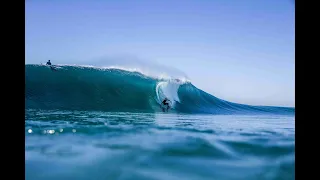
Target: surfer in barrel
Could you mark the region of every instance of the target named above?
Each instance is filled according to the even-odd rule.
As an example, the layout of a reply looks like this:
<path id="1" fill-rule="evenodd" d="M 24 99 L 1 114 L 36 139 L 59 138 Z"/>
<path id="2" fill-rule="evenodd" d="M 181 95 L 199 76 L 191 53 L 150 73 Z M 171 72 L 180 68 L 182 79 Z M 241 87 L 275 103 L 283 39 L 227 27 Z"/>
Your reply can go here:
<path id="1" fill-rule="evenodd" d="M 169 103 L 167 103 L 171 101 L 170 100 L 166 98 L 162 101 L 162 104 L 167 107 L 166 111 L 167 109 L 167 112 L 170 107 Z"/>

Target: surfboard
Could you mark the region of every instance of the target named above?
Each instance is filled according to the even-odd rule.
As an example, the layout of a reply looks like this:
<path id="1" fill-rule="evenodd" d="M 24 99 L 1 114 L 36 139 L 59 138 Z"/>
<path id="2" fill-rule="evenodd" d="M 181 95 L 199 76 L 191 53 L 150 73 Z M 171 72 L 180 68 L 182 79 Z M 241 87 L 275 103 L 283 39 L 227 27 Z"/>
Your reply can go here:
<path id="1" fill-rule="evenodd" d="M 44 66 L 48 66 L 52 71 L 57 71 L 57 69 L 58 67 L 54 65 L 49 65 L 41 63 L 40 64 Z"/>
<path id="2" fill-rule="evenodd" d="M 51 64 L 50 69 L 53 71 L 57 71 L 57 69 L 53 66 Z"/>
<path id="3" fill-rule="evenodd" d="M 58 71 L 58 69 L 62 68 L 57 65 L 50 65 L 42 64 L 42 63 L 40 64 L 48 67 L 53 71 Z"/>

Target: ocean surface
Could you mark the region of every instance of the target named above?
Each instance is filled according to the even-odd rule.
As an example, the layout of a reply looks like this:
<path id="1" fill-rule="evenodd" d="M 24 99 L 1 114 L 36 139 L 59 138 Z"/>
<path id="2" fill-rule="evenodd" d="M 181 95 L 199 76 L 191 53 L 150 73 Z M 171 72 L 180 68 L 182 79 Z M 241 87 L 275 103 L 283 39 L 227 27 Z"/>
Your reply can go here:
<path id="1" fill-rule="evenodd" d="M 54 179 L 95 179 L 162 179 L 166 180 L 175 179 L 238 179 L 248 180 L 253 179 L 295 179 L 295 109 L 288 107 L 254 106 L 229 102 L 209 94 L 194 86 L 191 81 L 181 77 L 175 77 L 151 76 L 137 70 L 64 65 L 55 67 L 56 71 L 42 65 L 25 65 L 25 176 L 27 180 Z M 169 98 L 171 107 L 168 112 L 163 112 L 160 103 L 164 98 Z"/>

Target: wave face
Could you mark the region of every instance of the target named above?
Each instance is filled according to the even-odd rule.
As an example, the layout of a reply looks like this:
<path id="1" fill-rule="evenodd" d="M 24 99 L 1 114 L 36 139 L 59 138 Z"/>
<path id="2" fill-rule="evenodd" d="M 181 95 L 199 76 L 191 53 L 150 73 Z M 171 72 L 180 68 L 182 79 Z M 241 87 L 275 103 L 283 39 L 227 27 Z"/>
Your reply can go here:
<path id="1" fill-rule="evenodd" d="M 72 66 L 66 65 L 57 67 L 57 71 L 52 71 L 49 67 L 42 65 L 25 65 L 25 105 L 27 109 L 46 109 L 79 110 L 110 111 L 133 112 L 161 112 L 160 103 L 166 96 L 172 103 L 172 109 L 168 112 L 177 113 L 192 113 L 215 114 L 250 114 L 261 113 L 284 114 L 294 114 L 294 108 L 263 106 L 254 106 L 234 103 L 223 100 L 209 94 L 197 88 L 191 83 L 185 80 L 171 79 L 163 79 L 147 76 L 140 72 L 130 71 L 122 69 L 86 67 L 82 66 Z"/>

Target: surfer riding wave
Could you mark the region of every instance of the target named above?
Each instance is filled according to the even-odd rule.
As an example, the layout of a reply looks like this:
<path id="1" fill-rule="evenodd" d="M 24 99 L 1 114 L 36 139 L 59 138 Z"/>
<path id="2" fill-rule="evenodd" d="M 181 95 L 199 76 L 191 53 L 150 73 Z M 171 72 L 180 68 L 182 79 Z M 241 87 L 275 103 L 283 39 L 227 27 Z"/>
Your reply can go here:
<path id="1" fill-rule="evenodd" d="M 167 107 L 166 110 L 167 112 L 168 110 L 170 107 L 170 106 L 168 102 L 170 102 L 170 100 L 166 98 L 162 101 L 162 104 Z M 164 109 L 163 108 L 163 110 L 164 110 Z"/>

